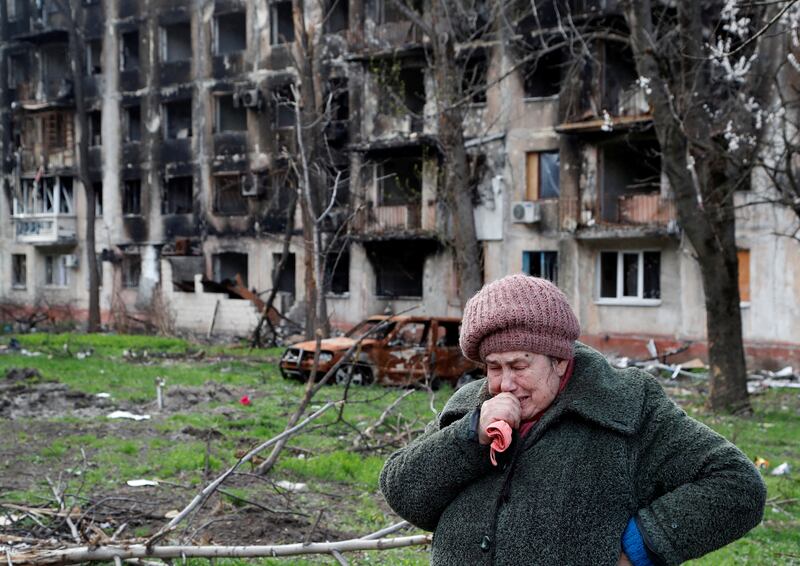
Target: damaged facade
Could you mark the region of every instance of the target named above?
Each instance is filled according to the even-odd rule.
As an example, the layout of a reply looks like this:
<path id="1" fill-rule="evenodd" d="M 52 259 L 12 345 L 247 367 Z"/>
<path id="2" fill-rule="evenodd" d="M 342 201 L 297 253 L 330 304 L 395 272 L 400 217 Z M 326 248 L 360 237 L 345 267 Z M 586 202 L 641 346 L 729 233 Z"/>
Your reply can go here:
<path id="1" fill-rule="evenodd" d="M 297 190 L 290 159 L 298 153 L 292 86 L 297 79 L 292 2 L 228 0 L 84 0 L 81 14 L 86 50 L 84 88 L 88 109 L 89 167 L 97 192 L 96 242 L 101 265 L 101 309 L 152 312 L 155 304 L 177 330 L 247 335 L 258 320 L 258 300 L 268 295 L 281 255 L 287 224 L 294 227 L 287 260 L 277 277 L 276 309 L 289 317 L 304 295 L 304 249 L 299 206 L 292 220 L 286 214 Z M 555 280 L 574 305 L 588 343 L 620 351 L 660 337 L 663 344 L 701 343 L 705 334 L 704 302 L 698 267 L 676 221 L 670 188 L 663 175 L 647 102 L 628 51 L 615 41 L 594 40 L 595 64 L 572 77 L 567 52 L 553 50 L 525 64 L 527 42 L 489 42 L 463 64 L 471 81 L 490 85 L 470 96 L 465 130 L 476 195 L 475 219 L 486 281 L 521 271 Z M 437 191 L 441 161 L 437 148 L 436 103 L 423 35 L 390 0 L 306 2 L 306 22 L 325 28 L 320 71 L 334 110 L 327 118 L 325 136 L 340 177 L 327 231 L 346 234 L 328 259 L 325 284 L 329 315 L 339 326 L 349 326 L 367 316 L 417 306 L 413 315 L 461 316 L 453 258 L 441 236 L 446 218 Z M 3 189 L 0 201 L 0 295 L 3 303 L 68 305 L 77 313 L 86 308 L 88 279 L 83 223 L 87 204 L 76 173 L 75 106 L 67 51 L 68 29 L 53 0 L 4 0 L 0 3 L 3 49 L 1 68 Z M 790 212 L 764 205 L 742 209 L 738 223 L 745 340 L 753 356 L 768 350 L 780 358 L 800 360 L 800 250 L 796 241 L 774 235 L 791 224 Z"/>

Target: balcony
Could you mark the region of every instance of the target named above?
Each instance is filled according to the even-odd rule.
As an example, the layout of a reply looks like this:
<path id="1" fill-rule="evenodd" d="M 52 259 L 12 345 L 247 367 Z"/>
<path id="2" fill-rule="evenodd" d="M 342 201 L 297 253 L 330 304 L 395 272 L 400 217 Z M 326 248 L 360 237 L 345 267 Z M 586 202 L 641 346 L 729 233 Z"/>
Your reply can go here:
<path id="1" fill-rule="evenodd" d="M 374 206 L 372 202 L 368 202 L 366 206 L 357 215 L 355 221 L 356 230 L 364 235 L 381 236 L 396 236 L 401 233 L 407 236 L 423 236 L 435 230 L 435 203 L 429 202 L 427 206 L 416 204 L 385 206 Z"/>
<path id="2" fill-rule="evenodd" d="M 559 199 L 559 216 L 561 230 L 576 233 L 576 238 L 588 240 L 600 240 L 651 237 L 659 238 L 673 236 L 679 232 L 675 204 L 672 199 L 663 197 L 658 193 L 644 193 L 642 194 L 630 194 L 617 197 L 617 215 L 614 219 L 606 220 L 598 217 L 591 203 L 578 201 L 580 199 L 563 197 Z"/>
<path id="3" fill-rule="evenodd" d="M 623 224 L 646 225 L 668 225 L 676 220 L 676 214 L 675 205 L 673 199 L 663 198 L 658 192 L 649 194 L 640 194 L 626 195 L 618 197 L 619 222 Z"/>
<path id="4" fill-rule="evenodd" d="M 12 217 L 15 227 L 16 242 L 20 243 L 38 245 L 76 244 L 77 239 L 77 223 L 75 215 L 53 214 L 17 215 Z"/>

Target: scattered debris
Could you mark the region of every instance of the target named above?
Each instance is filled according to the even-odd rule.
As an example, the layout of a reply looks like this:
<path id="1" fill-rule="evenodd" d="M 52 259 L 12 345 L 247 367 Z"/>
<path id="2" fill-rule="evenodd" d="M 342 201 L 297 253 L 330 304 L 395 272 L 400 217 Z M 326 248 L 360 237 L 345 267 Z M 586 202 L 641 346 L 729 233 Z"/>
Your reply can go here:
<path id="1" fill-rule="evenodd" d="M 777 476 L 789 475 L 791 472 L 791 466 L 786 462 L 784 462 L 778 466 L 772 471 L 770 475 Z"/>
<path id="2" fill-rule="evenodd" d="M 95 396 L 98 398 L 107 399 L 111 398 L 111 394 L 106 392 L 100 392 L 102 393 L 97 393 Z"/>
<path id="3" fill-rule="evenodd" d="M 115 411 L 106 416 L 110 419 L 128 419 L 138 421 L 144 420 L 148 420 L 151 418 L 150 415 L 139 415 L 126 411 Z"/>
<path id="4" fill-rule="evenodd" d="M 794 372 L 794 368 L 790 365 L 776 372 L 766 370 L 760 370 L 748 375 L 748 393 L 755 394 L 761 393 L 771 388 L 787 388 L 800 389 L 800 375 Z"/>
<path id="5" fill-rule="evenodd" d="M 136 479 L 134 480 L 129 480 L 125 483 L 131 487 L 152 487 L 160 485 L 157 481 L 144 479 Z"/>
<path id="6" fill-rule="evenodd" d="M 758 470 L 765 470 L 770 467 L 768 466 L 770 465 L 769 461 L 761 457 L 757 457 L 754 461 L 754 464 Z"/>
<path id="7" fill-rule="evenodd" d="M 694 358 L 681 364 L 684 369 L 691 370 L 700 369 L 706 371 L 708 367 L 700 358 Z"/>
<path id="8" fill-rule="evenodd" d="M 299 482 L 293 482 L 285 480 L 280 480 L 274 483 L 276 486 L 287 491 L 298 493 L 303 492 L 307 490 L 307 484 Z"/>

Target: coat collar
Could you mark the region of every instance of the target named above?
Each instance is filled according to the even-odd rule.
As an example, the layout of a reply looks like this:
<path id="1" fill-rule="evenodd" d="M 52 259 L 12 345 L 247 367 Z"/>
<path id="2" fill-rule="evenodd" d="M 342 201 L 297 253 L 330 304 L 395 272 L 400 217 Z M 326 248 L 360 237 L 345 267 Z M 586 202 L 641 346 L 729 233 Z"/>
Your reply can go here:
<path id="1" fill-rule="evenodd" d="M 573 413 L 588 421 L 623 434 L 631 435 L 638 429 L 643 409 L 645 393 L 642 379 L 628 378 L 625 371 L 613 368 L 601 353 L 581 343 L 576 342 L 573 374 L 564 390 L 545 413 L 542 420 L 543 424 L 557 420 L 564 413 Z M 484 379 L 478 392 L 478 406 L 491 397 L 488 391 L 488 383 Z"/>

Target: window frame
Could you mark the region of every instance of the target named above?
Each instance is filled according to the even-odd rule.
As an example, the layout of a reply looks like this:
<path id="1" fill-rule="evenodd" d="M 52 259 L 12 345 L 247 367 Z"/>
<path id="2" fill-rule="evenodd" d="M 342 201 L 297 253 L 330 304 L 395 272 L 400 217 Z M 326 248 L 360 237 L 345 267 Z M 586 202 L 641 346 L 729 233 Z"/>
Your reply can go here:
<path id="1" fill-rule="evenodd" d="M 595 304 L 599 305 L 620 306 L 643 306 L 656 307 L 661 305 L 663 300 L 663 291 L 661 285 L 661 272 L 663 251 L 660 249 L 643 248 L 639 249 L 598 249 L 595 265 Z M 660 298 L 644 298 L 644 253 L 659 253 L 659 292 Z M 602 253 L 617 253 L 616 280 L 616 297 L 601 297 L 602 287 Z M 637 254 L 637 296 L 624 296 L 624 254 Z"/>
<path id="2" fill-rule="evenodd" d="M 23 253 L 11 253 L 11 272 L 12 280 L 11 285 L 12 289 L 19 290 L 27 289 L 27 254 Z"/>
<path id="3" fill-rule="evenodd" d="M 535 202 L 549 202 L 558 201 L 561 193 L 560 188 L 560 151 L 557 149 L 525 151 L 525 192 L 523 200 Z M 556 154 L 559 164 L 558 195 L 545 197 L 542 196 L 542 175 L 543 171 L 542 162 L 542 154 Z M 535 185 L 531 186 L 531 176 L 535 176 Z M 535 192 L 535 199 L 531 194 Z"/>
<path id="4" fill-rule="evenodd" d="M 44 286 L 50 288 L 55 288 L 64 289 L 70 287 L 71 279 L 69 269 L 66 264 L 66 254 L 49 254 L 45 256 L 44 282 Z M 59 277 L 55 277 L 58 273 Z"/>

